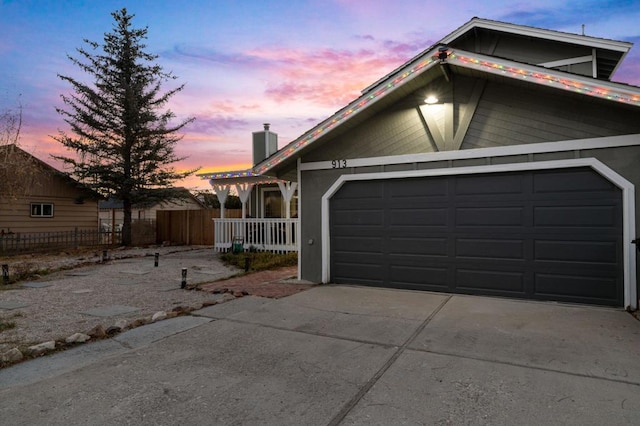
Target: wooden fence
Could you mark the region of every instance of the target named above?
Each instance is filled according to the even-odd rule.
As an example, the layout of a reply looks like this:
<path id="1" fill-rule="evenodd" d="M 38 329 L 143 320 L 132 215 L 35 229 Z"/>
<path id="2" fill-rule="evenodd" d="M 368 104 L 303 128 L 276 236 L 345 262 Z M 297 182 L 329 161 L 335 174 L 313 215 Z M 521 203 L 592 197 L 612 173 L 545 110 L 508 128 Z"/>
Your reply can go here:
<path id="1" fill-rule="evenodd" d="M 114 235 L 111 231 L 87 230 L 80 230 L 76 229 L 72 231 L 30 233 L 15 233 L 0 235 L 0 255 L 12 255 L 28 253 L 43 252 L 55 249 L 63 249 L 104 245 L 119 244 L 121 240 L 121 233 L 117 231 Z"/>
<path id="2" fill-rule="evenodd" d="M 0 255 L 11 255 L 46 252 L 51 250 L 74 249 L 81 247 L 116 246 L 121 244 L 122 238 L 122 230 L 100 230 L 96 229 L 82 230 L 76 228 L 71 231 L 46 232 L 30 233 L 13 233 L 0 235 Z M 156 244 L 155 220 L 132 220 L 132 244 L 141 245 Z"/>
<path id="3" fill-rule="evenodd" d="M 157 211 L 156 220 L 156 239 L 158 243 L 164 243 L 194 245 L 214 245 L 214 224 L 213 219 L 220 217 L 220 209 L 210 209 L 208 210 L 163 210 Z M 240 209 L 225 209 L 225 217 L 230 218 L 239 218 L 243 215 Z"/>

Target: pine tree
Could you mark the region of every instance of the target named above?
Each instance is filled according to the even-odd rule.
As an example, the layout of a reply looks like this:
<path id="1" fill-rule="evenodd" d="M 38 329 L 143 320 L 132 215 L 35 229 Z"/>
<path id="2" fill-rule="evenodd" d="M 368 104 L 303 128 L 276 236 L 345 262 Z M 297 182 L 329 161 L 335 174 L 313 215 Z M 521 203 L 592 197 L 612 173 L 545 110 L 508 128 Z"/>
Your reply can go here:
<path id="1" fill-rule="evenodd" d="M 159 56 L 146 53 L 144 41 L 147 37 L 148 28 L 136 29 L 132 27 L 133 16 L 124 8 L 111 14 L 115 21 L 112 32 L 105 34 L 103 44 L 84 39 L 89 48 L 78 48 L 79 58 L 68 56 L 69 60 L 94 80 L 91 85 L 70 76 L 58 75 L 62 80 L 71 84 L 74 93 L 61 95 L 65 107 L 56 109 L 70 127 L 72 136 L 61 130 L 54 139 L 76 153 L 75 157 L 55 156 L 70 168 L 72 176 L 103 195 L 115 198 L 123 203 L 124 219 L 122 234 L 122 245 L 131 245 L 131 206 L 148 204 L 169 199 L 176 195 L 170 186 L 172 182 L 187 177 L 196 171 L 177 172 L 171 165 L 185 158 L 176 157 L 174 150 L 177 143 L 183 137 L 177 133 L 194 119 L 190 118 L 176 124 L 172 122 L 176 115 L 169 110 L 163 110 L 170 98 L 184 88 L 184 84 L 162 93 L 161 84 L 176 78 L 154 62 Z"/>

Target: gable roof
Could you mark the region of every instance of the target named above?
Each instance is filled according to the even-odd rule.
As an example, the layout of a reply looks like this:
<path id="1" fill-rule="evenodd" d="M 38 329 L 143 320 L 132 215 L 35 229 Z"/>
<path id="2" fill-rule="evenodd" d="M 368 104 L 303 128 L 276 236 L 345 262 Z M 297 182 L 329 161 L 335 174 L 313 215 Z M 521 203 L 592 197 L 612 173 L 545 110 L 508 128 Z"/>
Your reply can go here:
<path id="1" fill-rule="evenodd" d="M 14 144 L 9 144 L 7 145 L 0 145 L 0 153 L 8 152 L 10 154 L 19 155 L 33 162 L 33 164 L 49 173 L 53 176 L 61 180 L 74 189 L 82 193 L 91 199 L 100 200 L 105 198 L 97 192 L 61 171 L 41 160 Z"/>
<path id="2" fill-rule="evenodd" d="M 468 22 L 443 38 L 439 43 L 456 47 L 457 43 L 468 37 L 475 38 L 478 32 L 483 30 L 497 33 L 501 33 L 578 46 L 586 47 L 595 50 L 599 78 L 608 79 L 613 75 L 633 45 L 632 43 L 621 41 L 557 31 L 478 18 L 474 17 Z"/>
<path id="3" fill-rule="evenodd" d="M 139 203 L 132 206 L 135 208 L 148 208 L 165 203 L 169 203 L 189 199 L 191 200 L 203 208 L 207 208 L 203 202 L 186 188 L 182 187 L 170 188 L 175 195 L 175 197 L 161 201 L 156 201 L 145 203 Z M 101 209 L 123 209 L 123 202 L 113 197 L 110 197 L 106 200 L 100 202 L 99 207 Z M 151 190 L 152 192 L 157 191 L 165 191 L 165 189 L 160 189 L 156 190 Z"/>
<path id="4" fill-rule="evenodd" d="M 438 42 L 363 91 L 361 96 L 282 148 L 273 155 L 254 166 L 253 173 L 266 174 L 289 163 L 299 156 L 301 152 L 331 132 L 336 132 L 347 123 L 361 121 L 424 84 L 424 78 L 420 83 L 416 83 L 418 75 L 433 79 L 443 75 L 440 65 L 447 64 L 454 69 L 468 70 L 481 73 L 484 77 L 492 75 L 571 92 L 604 100 L 640 107 L 640 87 L 594 79 L 543 67 L 475 53 L 448 47 Z M 502 24 L 475 18 L 442 40 L 455 40 L 458 34 L 465 34 L 477 25 L 497 25 Z M 560 38 L 565 36 L 571 39 L 584 36 L 567 35 L 556 31 L 538 30 L 543 36 Z M 440 48 L 446 50 L 446 60 L 439 59 Z M 520 27 L 510 24 L 504 24 L 509 27 Z M 628 43 L 612 42 L 630 46 Z M 597 39 L 590 37 L 589 43 Z M 527 31 L 536 30 L 523 27 Z"/>

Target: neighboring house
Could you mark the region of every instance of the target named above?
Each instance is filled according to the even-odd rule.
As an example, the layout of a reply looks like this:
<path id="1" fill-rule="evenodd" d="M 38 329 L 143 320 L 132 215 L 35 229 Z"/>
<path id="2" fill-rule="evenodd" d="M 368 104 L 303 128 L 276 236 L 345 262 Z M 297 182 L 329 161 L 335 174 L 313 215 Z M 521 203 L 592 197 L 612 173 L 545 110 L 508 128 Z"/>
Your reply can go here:
<path id="1" fill-rule="evenodd" d="M 201 210 L 207 208 L 201 201 L 185 188 L 175 188 L 180 195 L 173 199 L 146 205 L 134 205 L 132 209 L 132 220 L 155 220 L 157 211 L 162 210 Z M 124 221 L 123 205 L 121 201 L 111 198 L 101 202 L 99 207 L 100 209 L 100 226 L 106 230 L 110 230 L 114 222 L 117 230 L 120 230 Z"/>
<path id="2" fill-rule="evenodd" d="M 299 276 L 314 281 L 617 306 L 636 309 L 638 301 L 636 249 L 633 243 L 639 223 L 640 149 L 640 88 L 610 81 L 612 76 L 631 47 L 631 43 L 546 30 L 475 18 L 366 89 L 360 97 L 252 168 L 252 174 L 297 182 L 300 204 Z"/>
<path id="3" fill-rule="evenodd" d="M 0 157 L 2 161 L 0 183 L 0 234 L 54 232 L 80 230 L 98 230 L 98 202 L 100 195 L 35 157 L 14 145 L 0 146 Z"/>

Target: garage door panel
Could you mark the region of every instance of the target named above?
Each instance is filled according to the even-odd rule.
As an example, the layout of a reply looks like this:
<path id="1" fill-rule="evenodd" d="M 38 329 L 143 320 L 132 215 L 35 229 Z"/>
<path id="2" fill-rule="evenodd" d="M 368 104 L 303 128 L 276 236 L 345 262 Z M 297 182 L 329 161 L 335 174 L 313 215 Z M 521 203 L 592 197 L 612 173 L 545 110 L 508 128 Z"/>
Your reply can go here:
<path id="1" fill-rule="evenodd" d="M 384 223 L 384 212 L 381 210 L 343 210 L 334 212 L 332 219 L 334 224 L 338 226 L 371 225 L 378 225 L 382 226 Z"/>
<path id="2" fill-rule="evenodd" d="M 534 260 L 539 261 L 577 262 L 600 263 L 614 265 L 618 262 L 618 258 L 616 249 L 617 245 L 617 241 L 569 241 L 563 240 L 559 241 L 537 240 L 534 244 Z"/>
<path id="3" fill-rule="evenodd" d="M 331 279 L 337 282 L 406 288 L 621 306 L 623 298 L 622 202 L 621 191 L 589 168 L 552 171 L 532 171 L 474 175 L 380 180 L 371 185 L 376 196 L 367 198 L 367 182 L 358 182 L 359 199 L 351 199 L 339 190 L 334 196 L 339 200 L 334 210 L 334 198 L 330 202 L 331 252 Z M 364 218 L 361 201 L 379 202 L 374 218 Z"/>
<path id="4" fill-rule="evenodd" d="M 384 248 L 384 239 L 378 236 L 374 236 L 370 237 L 358 235 L 351 236 L 345 235 L 346 236 L 336 237 L 333 242 L 335 245 L 336 252 L 341 253 L 346 253 L 350 252 L 358 254 L 368 254 L 372 253 L 381 254 Z"/>
<path id="5" fill-rule="evenodd" d="M 390 225 L 393 226 L 448 226 L 448 209 L 444 208 L 416 209 L 415 208 L 403 210 L 394 208 L 390 210 Z"/>
<path id="6" fill-rule="evenodd" d="M 351 283 L 360 284 L 383 283 L 384 279 L 385 271 L 381 263 L 362 263 L 360 260 L 355 262 L 338 262 L 333 265 L 335 269 L 335 276 L 334 281 L 338 283 Z"/>
<path id="7" fill-rule="evenodd" d="M 469 195 L 474 196 L 522 194 L 524 186 L 524 176 L 506 173 L 504 174 L 491 174 L 483 175 L 461 176 L 456 177 L 455 182 L 455 195 L 460 196 Z"/>
<path id="8" fill-rule="evenodd" d="M 522 226 L 524 219 L 524 207 L 460 207 L 455 209 L 455 222 L 456 226 L 480 226 L 484 227 L 491 226 L 499 227 L 508 226 Z"/>
<path id="9" fill-rule="evenodd" d="M 614 303 L 618 297 L 618 290 L 615 277 L 601 277 L 589 275 L 566 275 L 541 273 L 535 275 L 535 295 L 539 298 L 545 298 L 561 299 L 569 301 L 580 297 L 584 303 L 601 304 L 609 305 Z"/>
<path id="10" fill-rule="evenodd" d="M 563 171 L 541 171 L 533 173 L 533 191 L 536 193 L 567 193 L 604 191 L 609 192 L 615 190 L 615 186 L 605 178 L 588 169 L 574 170 L 570 173 Z"/>
<path id="11" fill-rule="evenodd" d="M 475 292 L 481 290 L 485 293 L 509 293 L 512 295 L 525 295 L 525 274 L 521 272 L 496 271 L 479 269 L 464 269 L 458 268 L 455 275 L 456 281 L 456 289 L 458 290 Z"/>
<path id="12" fill-rule="evenodd" d="M 455 254 L 460 257 L 481 258 L 514 259 L 524 259 L 525 243 L 522 239 L 513 240 L 495 239 L 457 238 L 455 245 Z"/>
<path id="13" fill-rule="evenodd" d="M 540 227 L 614 227 L 617 222 L 617 216 L 618 212 L 616 206 L 544 206 L 544 207 L 534 207 L 534 225 Z"/>
<path id="14" fill-rule="evenodd" d="M 449 191 L 449 180 L 446 178 L 433 178 L 428 180 L 420 179 L 416 179 L 400 181 L 390 181 L 386 182 L 386 192 L 391 199 L 397 203 L 402 203 L 404 199 L 420 201 L 426 199 L 435 202 L 434 198 L 446 199 Z"/>
<path id="15" fill-rule="evenodd" d="M 390 265 L 390 272 L 391 282 L 395 285 L 403 285 L 405 289 L 409 285 L 414 287 L 419 286 L 434 291 L 444 291 L 448 290 L 448 276 L 449 272 L 448 268 L 440 266 L 440 267 L 417 266 L 411 267 Z"/>
<path id="16" fill-rule="evenodd" d="M 448 252 L 448 238 L 444 237 L 438 238 L 431 238 L 409 237 L 401 238 L 393 237 L 388 239 L 388 250 L 390 255 L 429 255 L 446 257 Z"/>

